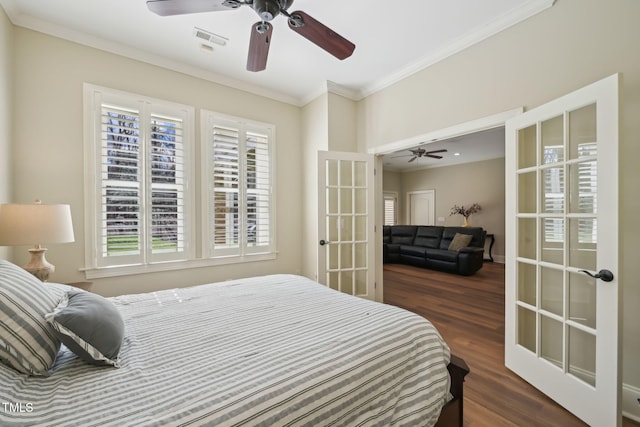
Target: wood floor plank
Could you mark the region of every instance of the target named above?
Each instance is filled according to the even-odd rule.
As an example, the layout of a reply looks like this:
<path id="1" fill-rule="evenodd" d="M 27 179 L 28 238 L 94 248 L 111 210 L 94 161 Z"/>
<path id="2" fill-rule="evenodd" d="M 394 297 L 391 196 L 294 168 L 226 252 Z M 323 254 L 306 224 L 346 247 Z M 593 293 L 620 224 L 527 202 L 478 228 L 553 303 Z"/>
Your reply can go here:
<path id="1" fill-rule="evenodd" d="M 465 426 L 545 426 L 582 427 L 587 425 L 506 368 L 504 362 L 504 264 L 486 263 L 474 276 L 467 277 L 397 264 L 384 264 L 384 302 L 404 308 L 430 320 L 437 328 L 454 353 L 463 358 L 471 369 L 465 383 Z M 637 426 L 634 422 L 625 419 L 623 426 Z"/>

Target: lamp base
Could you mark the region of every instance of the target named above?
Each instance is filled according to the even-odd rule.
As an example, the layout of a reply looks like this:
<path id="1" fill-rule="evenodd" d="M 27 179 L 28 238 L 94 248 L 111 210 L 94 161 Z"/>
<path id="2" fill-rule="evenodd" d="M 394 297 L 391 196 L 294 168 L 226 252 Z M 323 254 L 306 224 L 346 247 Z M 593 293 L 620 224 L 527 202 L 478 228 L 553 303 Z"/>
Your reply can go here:
<path id="1" fill-rule="evenodd" d="M 28 250 L 31 254 L 31 260 L 23 268 L 29 272 L 42 281 L 45 282 L 48 280 L 50 273 L 55 272 L 55 266 L 46 260 L 45 255 L 47 249 L 43 248 L 38 245 L 34 248 Z"/>

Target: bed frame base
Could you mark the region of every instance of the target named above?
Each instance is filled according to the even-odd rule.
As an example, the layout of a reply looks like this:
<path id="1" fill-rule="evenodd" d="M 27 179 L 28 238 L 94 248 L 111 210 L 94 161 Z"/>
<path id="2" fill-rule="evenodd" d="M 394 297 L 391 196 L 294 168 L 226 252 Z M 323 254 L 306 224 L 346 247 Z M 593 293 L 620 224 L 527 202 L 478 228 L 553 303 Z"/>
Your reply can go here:
<path id="1" fill-rule="evenodd" d="M 463 427 L 463 385 L 465 376 L 470 372 L 469 368 L 464 360 L 452 354 L 450 363 L 447 367 L 451 378 L 451 386 L 450 391 L 454 398 L 446 404 L 442 410 L 439 418 L 435 426 L 438 427 Z"/>

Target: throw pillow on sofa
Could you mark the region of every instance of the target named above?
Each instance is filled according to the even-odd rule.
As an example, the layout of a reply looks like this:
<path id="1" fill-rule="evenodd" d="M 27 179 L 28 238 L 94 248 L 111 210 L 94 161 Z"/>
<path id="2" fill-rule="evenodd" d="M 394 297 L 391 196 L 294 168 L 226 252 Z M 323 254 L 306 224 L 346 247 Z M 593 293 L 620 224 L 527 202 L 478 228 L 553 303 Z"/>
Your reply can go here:
<path id="1" fill-rule="evenodd" d="M 456 233 L 449 246 L 448 250 L 454 251 L 458 251 L 463 248 L 469 245 L 473 237 L 472 235 Z"/>

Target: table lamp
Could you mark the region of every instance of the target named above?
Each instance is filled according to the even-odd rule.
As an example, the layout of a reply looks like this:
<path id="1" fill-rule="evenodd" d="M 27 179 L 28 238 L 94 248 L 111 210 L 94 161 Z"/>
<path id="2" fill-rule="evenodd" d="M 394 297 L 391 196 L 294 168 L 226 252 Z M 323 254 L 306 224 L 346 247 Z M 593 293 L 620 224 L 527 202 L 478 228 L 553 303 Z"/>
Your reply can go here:
<path id="1" fill-rule="evenodd" d="M 35 247 L 28 250 L 31 254 L 31 260 L 24 268 L 42 281 L 47 281 L 51 272 L 55 271 L 55 266 L 49 263 L 45 257 L 46 248 L 41 247 L 42 243 L 66 243 L 74 241 L 74 237 L 70 206 L 61 204 L 53 205 L 46 205 L 37 200 L 32 204 L 6 204 L 0 205 L 0 245 L 7 246 L 26 245 L 35 243 Z"/>

